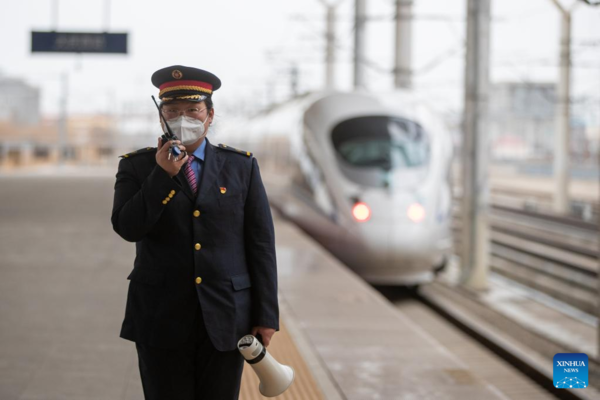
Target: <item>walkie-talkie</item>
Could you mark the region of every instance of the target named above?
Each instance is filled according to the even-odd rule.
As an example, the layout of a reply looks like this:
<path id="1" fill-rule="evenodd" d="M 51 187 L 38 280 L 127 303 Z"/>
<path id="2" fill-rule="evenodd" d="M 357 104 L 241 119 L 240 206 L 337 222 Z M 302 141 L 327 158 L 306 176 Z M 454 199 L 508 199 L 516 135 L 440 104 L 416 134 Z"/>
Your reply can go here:
<path id="1" fill-rule="evenodd" d="M 161 111 L 159 106 L 155 99 L 155 98 L 152 94 L 152 98 L 159 112 L 159 114 L 166 128 L 167 132 L 161 136 L 162 142 L 163 145 L 171 140 L 180 140 L 172 131 Z M 186 153 L 184 150 L 182 155 L 182 151 L 176 144 L 172 144 L 170 148 L 170 156 L 173 156 L 176 161 L 181 157 L 186 157 Z"/>

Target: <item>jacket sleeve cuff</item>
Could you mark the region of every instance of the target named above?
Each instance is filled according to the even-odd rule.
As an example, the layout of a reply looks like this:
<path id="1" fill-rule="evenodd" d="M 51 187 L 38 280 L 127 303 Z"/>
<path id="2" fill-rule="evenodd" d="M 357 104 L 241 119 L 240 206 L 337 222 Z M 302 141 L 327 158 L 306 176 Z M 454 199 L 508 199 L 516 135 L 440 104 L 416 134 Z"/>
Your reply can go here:
<path id="1" fill-rule="evenodd" d="M 159 166 L 157 164 L 143 184 L 142 188 L 148 209 L 152 212 L 160 212 L 162 208 L 166 207 L 173 197 L 181 191 L 180 185 L 168 175 L 168 173 Z"/>
<path id="2" fill-rule="evenodd" d="M 259 317 L 254 320 L 253 326 L 258 326 L 270 328 L 274 329 L 279 332 L 279 319 L 277 318 Z"/>

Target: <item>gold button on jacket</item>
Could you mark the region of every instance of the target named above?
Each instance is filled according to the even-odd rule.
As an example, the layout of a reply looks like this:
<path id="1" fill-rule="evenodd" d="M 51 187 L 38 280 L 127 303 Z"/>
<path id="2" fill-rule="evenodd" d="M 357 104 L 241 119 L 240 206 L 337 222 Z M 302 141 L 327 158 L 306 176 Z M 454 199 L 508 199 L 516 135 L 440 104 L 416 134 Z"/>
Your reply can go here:
<path id="1" fill-rule="evenodd" d="M 201 245 L 200 243 L 196 243 L 194 247 L 195 247 L 196 250 L 200 250 L 201 249 Z"/>
<path id="2" fill-rule="evenodd" d="M 195 280 L 196 284 L 200 284 L 202 282 L 202 278 L 201 277 L 197 277 Z"/>
<path id="3" fill-rule="evenodd" d="M 193 214 L 194 217 L 198 217 L 200 216 L 200 212 L 199 210 L 195 210 Z"/>

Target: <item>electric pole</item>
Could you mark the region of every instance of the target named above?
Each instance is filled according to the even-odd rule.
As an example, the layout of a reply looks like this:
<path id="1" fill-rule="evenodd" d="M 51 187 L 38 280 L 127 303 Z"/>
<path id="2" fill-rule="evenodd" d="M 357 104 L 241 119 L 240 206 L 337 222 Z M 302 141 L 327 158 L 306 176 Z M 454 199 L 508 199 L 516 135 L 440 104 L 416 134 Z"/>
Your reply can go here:
<path id="1" fill-rule="evenodd" d="M 410 89 L 412 85 L 412 14 L 413 0 L 396 0 L 395 25 L 396 31 L 395 46 L 394 83 L 396 88 L 403 88 Z"/>
<path id="2" fill-rule="evenodd" d="M 326 16 L 327 20 L 326 43 L 326 60 L 325 87 L 330 90 L 335 88 L 334 68 L 335 64 L 335 20 L 336 18 L 335 5 L 327 5 L 327 12 Z"/>
<path id="3" fill-rule="evenodd" d="M 330 4 L 325 0 L 319 0 L 326 8 L 326 34 L 325 71 L 325 89 L 330 90 L 335 89 L 335 57 L 336 37 L 335 33 L 336 27 L 336 9 L 341 1 L 338 1 L 334 4 Z"/>
<path id="4" fill-rule="evenodd" d="M 355 21 L 354 54 L 354 89 L 362 89 L 366 88 L 365 80 L 365 67 L 364 63 L 365 57 L 365 34 L 366 12 L 366 0 L 355 0 Z"/>
<path id="5" fill-rule="evenodd" d="M 490 0 L 467 0 L 467 45 L 465 75 L 464 126 L 462 168 L 462 249 L 461 258 L 463 283 L 476 290 L 487 289 L 489 234 L 488 202 L 489 198 L 488 167 L 487 163 L 489 151 L 488 146 L 488 130 L 489 60 L 490 27 Z"/>
<path id="6" fill-rule="evenodd" d="M 573 3 L 570 10 L 565 9 L 558 0 L 551 0 L 559 10 L 561 17 L 560 58 L 560 66 L 558 92 L 558 96 L 556 104 L 556 127 L 554 145 L 553 171 L 554 175 L 554 185 L 553 208 L 555 212 L 562 214 L 568 214 L 569 210 L 570 141 L 570 86 L 571 64 L 571 13 L 580 2 Z"/>

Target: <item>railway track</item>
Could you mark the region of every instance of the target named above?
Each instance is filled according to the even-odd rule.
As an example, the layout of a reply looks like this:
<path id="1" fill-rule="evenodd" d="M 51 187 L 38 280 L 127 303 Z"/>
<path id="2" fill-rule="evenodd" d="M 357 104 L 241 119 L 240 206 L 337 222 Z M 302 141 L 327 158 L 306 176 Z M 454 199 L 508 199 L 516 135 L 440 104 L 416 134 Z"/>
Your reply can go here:
<path id="1" fill-rule="evenodd" d="M 490 210 L 490 267 L 494 272 L 560 300 L 590 314 L 595 314 L 598 306 L 598 272 L 599 254 L 598 225 L 581 220 L 500 205 L 493 205 Z M 460 211 L 455 208 L 453 229 L 455 233 L 455 248 L 460 249 L 460 234 L 461 224 Z"/>

